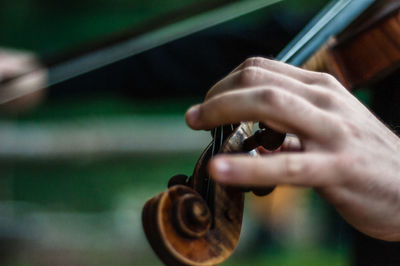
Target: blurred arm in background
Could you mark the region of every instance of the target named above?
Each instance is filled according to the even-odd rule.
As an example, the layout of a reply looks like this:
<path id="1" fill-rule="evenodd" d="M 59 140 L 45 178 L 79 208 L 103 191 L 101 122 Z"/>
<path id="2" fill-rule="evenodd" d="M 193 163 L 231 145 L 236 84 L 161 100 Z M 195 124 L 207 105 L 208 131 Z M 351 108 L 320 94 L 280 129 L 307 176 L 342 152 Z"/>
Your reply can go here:
<path id="1" fill-rule="evenodd" d="M 21 93 L 26 95 L 15 100 L 0 105 L 1 110 L 9 113 L 13 113 L 27 110 L 36 106 L 42 101 L 45 95 L 45 90 L 41 89 L 46 85 L 47 75 L 46 70 L 41 65 L 35 55 L 29 52 L 3 48 L 0 47 L 0 103 Z"/>

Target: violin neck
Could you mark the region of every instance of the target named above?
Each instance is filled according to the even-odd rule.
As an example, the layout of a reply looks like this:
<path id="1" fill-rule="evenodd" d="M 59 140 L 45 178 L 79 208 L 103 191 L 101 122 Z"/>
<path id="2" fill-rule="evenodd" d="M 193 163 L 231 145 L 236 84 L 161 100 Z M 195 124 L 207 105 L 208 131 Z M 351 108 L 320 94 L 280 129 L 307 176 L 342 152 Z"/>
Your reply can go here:
<path id="1" fill-rule="evenodd" d="M 379 20 L 375 20 L 373 25 L 369 21 L 357 23 L 359 27 L 352 27 L 353 32 L 348 31 L 343 35 L 336 38 L 332 38 L 302 65 L 303 68 L 310 70 L 330 73 L 338 79 L 345 87 L 349 89 L 372 82 L 378 81 L 400 67 L 400 3 L 395 8 L 383 16 L 379 15 Z"/>
<path id="2" fill-rule="evenodd" d="M 332 47 L 334 47 L 336 43 L 336 39 L 333 37 L 325 44 L 306 61 L 301 67 L 301 68 L 313 71 L 322 72 L 328 73 L 336 77 L 347 89 L 349 85 L 344 77 L 344 75 L 341 70 L 336 57 L 332 54 Z"/>
<path id="3" fill-rule="evenodd" d="M 375 0 L 338 0 L 332 0 L 321 12 L 317 14 L 303 30 L 277 55 L 276 59 L 296 66 L 300 66 L 318 50 L 322 45 L 326 43 L 331 36 L 335 36 L 344 30 L 348 26 L 369 7 L 377 1 Z"/>

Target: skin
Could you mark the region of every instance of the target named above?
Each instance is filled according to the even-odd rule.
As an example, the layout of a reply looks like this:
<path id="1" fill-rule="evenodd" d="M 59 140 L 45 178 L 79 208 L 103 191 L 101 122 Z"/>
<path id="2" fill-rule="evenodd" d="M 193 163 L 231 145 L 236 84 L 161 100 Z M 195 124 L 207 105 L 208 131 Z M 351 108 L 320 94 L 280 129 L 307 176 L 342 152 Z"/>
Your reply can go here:
<path id="1" fill-rule="evenodd" d="M 269 153 L 257 158 L 251 158 L 245 155 L 220 155 L 211 160 L 209 167 L 210 174 L 217 181 L 231 185 L 246 186 L 292 185 L 297 186 L 312 187 L 327 201 L 352 225 L 360 231 L 370 236 L 387 241 L 400 241 L 400 139 L 353 96 L 331 75 L 305 70 L 279 62 L 261 58 L 250 58 L 243 63 L 210 89 L 204 102 L 190 108 L 186 114 L 186 121 L 190 128 L 207 130 L 223 124 L 237 123 L 241 121 L 261 121 L 277 131 L 293 133 L 299 140 L 287 139 L 285 146 L 291 148 L 275 153 Z"/>
<path id="2" fill-rule="evenodd" d="M 38 105 L 43 99 L 45 95 L 45 91 L 42 89 L 45 85 L 47 81 L 47 72 L 39 62 L 35 55 L 29 52 L 22 51 L 3 48 L 0 47 L 0 111 L 12 114 L 18 113 L 22 111 L 28 110 Z M 2 85 L 1 82 L 22 75 L 24 76 Z"/>

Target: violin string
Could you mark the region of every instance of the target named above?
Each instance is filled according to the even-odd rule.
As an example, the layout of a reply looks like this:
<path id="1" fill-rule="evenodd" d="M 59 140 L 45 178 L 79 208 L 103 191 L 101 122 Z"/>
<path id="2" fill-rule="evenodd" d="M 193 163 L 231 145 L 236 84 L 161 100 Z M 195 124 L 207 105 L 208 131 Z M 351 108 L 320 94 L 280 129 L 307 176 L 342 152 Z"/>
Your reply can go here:
<path id="1" fill-rule="evenodd" d="M 218 150 L 216 153 L 216 144 L 217 138 L 216 140 L 217 134 L 217 128 L 214 129 L 213 138 L 213 144 L 212 149 L 211 158 L 217 153 L 221 152 L 223 141 L 223 135 L 224 133 L 223 126 L 220 126 L 220 136 Z M 206 194 L 205 196 L 206 200 L 209 204 L 210 207 L 211 205 L 210 199 L 211 201 L 210 195 L 214 192 L 210 191 L 212 190 L 212 181 L 210 176 L 208 176 L 207 179 L 207 185 Z"/>
<path id="2" fill-rule="evenodd" d="M 213 206 L 214 202 L 214 187 L 213 185 L 214 181 L 209 177 L 208 181 L 209 189 L 208 194 L 209 192 L 209 198 L 208 198 L 210 209 L 213 214 L 214 210 Z M 222 151 L 222 147 L 224 134 L 224 130 L 223 126 L 220 126 L 220 134 L 219 145 L 217 153 L 221 153 Z"/>
<path id="3" fill-rule="evenodd" d="M 223 126 L 221 126 L 220 139 L 219 152 L 221 152 L 223 140 Z"/>
<path id="4" fill-rule="evenodd" d="M 215 152 L 216 139 L 217 133 L 217 128 L 213 129 L 213 137 L 212 146 L 211 159 L 214 156 Z M 210 177 L 208 174 L 207 179 L 207 186 L 205 196 L 206 202 L 208 202 L 209 198 L 211 183 Z"/>
<path id="5" fill-rule="evenodd" d="M 217 129 L 215 127 L 213 134 L 213 139 L 212 152 L 211 157 L 213 157 L 215 153 L 215 142 Z"/>
<path id="6" fill-rule="evenodd" d="M 350 4 L 352 0 L 342 0 L 335 2 L 331 2 L 331 5 L 325 14 L 312 25 L 308 26 L 311 28 L 304 28 L 305 33 L 300 39 L 296 39 L 296 41 L 289 51 L 282 50 L 285 54 L 280 53 L 277 57 L 279 61 L 288 62 L 298 51 L 302 51 L 302 48 L 316 36 L 318 32 L 326 28 L 329 23 L 338 16 L 338 14 Z"/>
<path id="7" fill-rule="evenodd" d="M 327 41 L 330 36 L 334 36 L 340 33 L 364 11 L 378 0 L 332 0 L 322 11 L 318 13 L 288 45 L 277 55 L 276 59 L 296 66 L 300 66 L 308 58 L 320 47 Z"/>

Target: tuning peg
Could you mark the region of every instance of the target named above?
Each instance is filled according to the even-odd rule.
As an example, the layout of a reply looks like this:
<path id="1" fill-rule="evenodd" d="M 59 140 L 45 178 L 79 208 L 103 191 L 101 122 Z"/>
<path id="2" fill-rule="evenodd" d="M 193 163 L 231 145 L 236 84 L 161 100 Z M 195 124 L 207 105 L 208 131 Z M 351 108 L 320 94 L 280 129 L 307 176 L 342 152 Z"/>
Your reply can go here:
<path id="1" fill-rule="evenodd" d="M 268 143 L 266 143 L 262 144 L 263 147 L 269 150 L 275 150 L 280 147 L 283 143 L 286 137 L 286 135 L 287 134 L 278 132 L 272 129 L 263 123 L 261 122 L 259 122 L 259 128 L 264 130 L 267 132 L 268 136 Z"/>
<path id="2" fill-rule="evenodd" d="M 170 180 L 168 182 L 168 188 L 169 188 L 176 185 L 185 185 L 187 184 L 188 176 L 187 176 L 183 174 L 178 174 L 170 178 Z"/>
<path id="3" fill-rule="evenodd" d="M 254 194 L 257 196 L 265 196 L 271 193 L 275 188 L 275 186 L 271 186 L 273 187 L 266 187 L 250 188 L 250 189 L 253 193 Z"/>
<path id="4" fill-rule="evenodd" d="M 260 130 L 258 130 L 251 136 L 245 140 L 243 142 L 243 147 L 242 147 L 244 151 L 249 151 L 261 146 L 268 150 L 275 150 L 281 146 L 287 134 L 281 133 L 271 129 L 264 124 L 263 123 L 259 123 Z"/>
<path id="5" fill-rule="evenodd" d="M 260 129 L 270 129 L 268 126 L 261 122 L 258 122 L 258 125 Z"/>
<path id="6" fill-rule="evenodd" d="M 257 196 L 265 196 L 271 193 L 275 188 L 275 186 L 270 186 L 272 187 L 241 187 L 241 191 L 244 192 L 251 192 Z"/>

